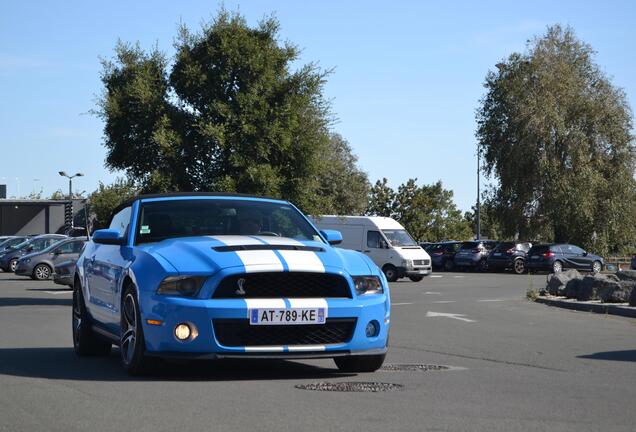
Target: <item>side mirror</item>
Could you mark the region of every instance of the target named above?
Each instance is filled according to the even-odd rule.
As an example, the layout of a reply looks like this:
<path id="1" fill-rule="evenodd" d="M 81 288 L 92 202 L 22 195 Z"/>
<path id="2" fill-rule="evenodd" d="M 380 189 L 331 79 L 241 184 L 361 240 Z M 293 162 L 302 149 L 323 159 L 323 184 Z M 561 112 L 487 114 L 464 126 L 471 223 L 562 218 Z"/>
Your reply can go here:
<path id="1" fill-rule="evenodd" d="M 389 249 L 388 243 L 383 239 L 380 239 L 379 244 L 381 249 Z"/>
<path id="2" fill-rule="evenodd" d="M 588 254 L 588 252 L 587 251 L 583 251 L 583 256 L 587 256 Z"/>
<path id="3" fill-rule="evenodd" d="M 103 229 L 101 230 L 96 230 L 93 235 L 92 239 L 94 243 L 100 244 L 113 245 L 125 245 L 125 239 L 121 236 L 117 230 L 109 229 Z"/>
<path id="4" fill-rule="evenodd" d="M 330 245 L 336 245 L 342 243 L 343 238 L 341 232 L 336 230 L 321 230 L 320 232 Z"/>
<path id="5" fill-rule="evenodd" d="M 25 249 L 27 251 L 25 252 L 30 252 L 34 250 L 34 247 L 31 245 L 29 246 Z"/>

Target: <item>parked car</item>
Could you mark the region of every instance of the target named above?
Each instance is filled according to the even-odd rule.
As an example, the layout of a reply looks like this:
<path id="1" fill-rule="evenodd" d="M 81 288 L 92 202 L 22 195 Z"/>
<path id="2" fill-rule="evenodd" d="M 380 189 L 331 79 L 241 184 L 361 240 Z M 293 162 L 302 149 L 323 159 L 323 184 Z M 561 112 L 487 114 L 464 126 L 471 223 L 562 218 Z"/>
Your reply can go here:
<path id="1" fill-rule="evenodd" d="M 10 250 L 6 251 L 0 255 L 0 268 L 6 272 L 14 272 L 19 258 L 27 254 L 40 251 L 65 238 L 68 237 L 64 235 L 54 234 L 45 234 L 30 238 L 17 245 L 13 246 Z"/>
<path id="2" fill-rule="evenodd" d="M 13 247 L 23 242 L 29 238 L 25 236 L 12 236 L 6 238 L 0 242 L 0 255 L 8 250 Z"/>
<path id="3" fill-rule="evenodd" d="M 487 258 L 492 249 L 496 246 L 498 242 L 491 240 L 477 240 L 475 241 L 467 241 L 462 243 L 454 258 L 454 264 L 455 268 L 466 270 L 467 269 L 485 271 L 487 268 Z"/>
<path id="4" fill-rule="evenodd" d="M 636 270 L 636 254 L 633 254 L 633 255 L 631 259 L 631 263 L 630 267 L 632 270 Z"/>
<path id="5" fill-rule="evenodd" d="M 574 269 L 598 273 L 602 271 L 605 265 L 602 257 L 590 253 L 577 246 L 569 244 L 545 244 L 533 246 L 529 251 L 526 265 L 529 271 L 550 271 L 554 273 L 558 273 L 565 269 Z"/>
<path id="6" fill-rule="evenodd" d="M 53 276 L 53 282 L 60 285 L 64 285 L 73 288 L 73 284 L 75 273 L 76 259 L 60 262 L 54 267 Z"/>
<path id="7" fill-rule="evenodd" d="M 442 269 L 445 271 L 452 271 L 454 268 L 454 259 L 457 252 L 460 248 L 463 242 L 453 241 L 447 241 L 438 243 L 430 244 L 426 250 L 431 257 L 433 269 Z"/>
<path id="8" fill-rule="evenodd" d="M 285 201 L 243 196 L 189 193 L 150 195 L 135 198 L 119 206 L 111 218 L 108 229 L 95 231 L 77 262 L 73 294 L 72 323 L 74 350 L 79 355 L 108 355 L 113 343 L 119 346 L 122 365 L 131 374 L 143 373 L 148 356 L 173 356 L 199 358 L 245 357 L 270 358 L 333 358 L 338 368 L 347 372 L 374 371 L 381 367 L 385 357 L 390 323 L 389 285 L 379 268 L 363 253 L 332 247 L 343 240 L 338 231 L 318 231 L 296 207 Z"/>
<path id="9" fill-rule="evenodd" d="M 502 271 L 507 269 L 511 269 L 517 274 L 523 274 L 526 270 L 526 261 L 527 253 L 533 245 L 528 242 L 500 242 L 491 252 L 487 259 L 487 269 L 495 271 Z"/>
<path id="10" fill-rule="evenodd" d="M 432 271 L 431 258 L 425 250 L 417 243 L 413 239 L 403 226 L 392 218 L 369 216 L 318 216 L 312 219 L 318 228 L 323 229 L 339 230 L 344 238 L 340 247 L 355 250 L 363 253 L 370 257 L 373 261 L 384 273 L 389 282 L 394 282 L 401 278 L 407 277 L 414 282 L 419 282 Z"/>
<path id="11" fill-rule="evenodd" d="M 56 264 L 66 261 L 70 259 L 77 260 L 84 245 L 87 240 L 87 237 L 74 237 L 61 240 L 42 250 L 42 251 L 30 253 L 19 258 L 15 271 L 15 275 L 29 276 L 33 279 L 38 280 L 46 280 L 50 278 Z"/>

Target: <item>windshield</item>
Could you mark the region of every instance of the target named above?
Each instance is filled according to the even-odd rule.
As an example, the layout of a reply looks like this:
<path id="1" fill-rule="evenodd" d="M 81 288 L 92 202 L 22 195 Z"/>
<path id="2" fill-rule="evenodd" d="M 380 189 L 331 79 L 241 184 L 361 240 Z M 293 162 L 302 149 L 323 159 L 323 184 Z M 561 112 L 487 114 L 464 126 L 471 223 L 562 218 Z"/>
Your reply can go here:
<path id="1" fill-rule="evenodd" d="M 139 224 L 137 228 L 137 243 L 143 243 L 160 241 L 167 238 L 212 235 L 253 235 L 286 237 L 301 240 L 309 240 L 322 241 L 319 235 L 296 209 L 287 204 L 250 200 L 210 199 L 194 199 L 192 200 L 175 200 L 151 202 L 142 204 Z"/>
<path id="2" fill-rule="evenodd" d="M 382 231 L 392 246 L 418 246 L 418 245 L 405 230 L 384 230 Z"/>

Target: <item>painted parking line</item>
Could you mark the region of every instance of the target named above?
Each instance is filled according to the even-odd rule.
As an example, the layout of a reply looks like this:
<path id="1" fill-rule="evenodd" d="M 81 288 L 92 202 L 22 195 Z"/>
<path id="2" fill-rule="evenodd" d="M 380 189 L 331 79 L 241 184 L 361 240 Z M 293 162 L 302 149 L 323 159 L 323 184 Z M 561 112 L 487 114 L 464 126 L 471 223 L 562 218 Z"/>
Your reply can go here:
<path id="1" fill-rule="evenodd" d="M 428 291 L 423 294 L 428 295 L 440 295 L 443 293 L 439 292 L 432 292 Z"/>
<path id="2" fill-rule="evenodd" d="M 455 303 L 457 301 L 451 301 L 445 300 L 447 301 L 433 301 L 430 303 L 441 304 Z"/>
<path id="3" fill-rule="evenodd" d="M 508 300 L 506 299 L 480 299 L 482 300 L 478 300 L 478 302 L 502 302 Z"/>
<path id="4" fill-rule="evenodd" d="M 432 312 L 428 311 L 426 315 L 426 317 L 444 317 L 458 320 L 466 322 L 473 323 L 477 321 L 471 319 L 465 318 L 465 314 L 440 313 L 436 312 Z"/>
<path id="5" fill-rule="evenodd" d="M 431 275 L 430 278 L 442 278 L 445 276 L 441 275 Z"/>
<path id="6" fill-rule="evenodd" d="M 64 294 L 72 294 L 73 291 L 72 290 L 58 291 L 50 291 L 46 290 L 48 291 L 42 291 L 49 294 L 57 295 Z"/>
<path id="7" fill-rule="evenodd" d="M 406 302 L 404 303 L 393 303 L 390 305 L 395 306 L 408 305 L 412 305 L 413 303 Z"/>
<path id="8" fill-rule="evenodd" d="M 460 275 L 456 275 L 452 277 L 456 278 L 463 278 L 466 276 Z"/>

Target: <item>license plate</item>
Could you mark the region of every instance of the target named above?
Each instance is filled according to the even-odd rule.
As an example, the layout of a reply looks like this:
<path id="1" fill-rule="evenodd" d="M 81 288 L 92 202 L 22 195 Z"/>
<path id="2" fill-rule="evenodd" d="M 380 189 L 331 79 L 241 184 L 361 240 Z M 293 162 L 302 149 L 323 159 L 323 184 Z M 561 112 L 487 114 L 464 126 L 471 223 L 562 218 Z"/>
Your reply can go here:
<path id="1" fill-rule="evenodd" d="M 499 253 L 494 253 L 493 256 L 500 256 L 503 254 Z"/>
<path id="2" fill-rule="evenodd" d="M 541 257 L 534 255 L 536 256 L 532 256 L 531 258 L 532 260 L 536 260 L 540 258 Z"/>
<path id="3" fill-rule="evenodd" d="M 310 308 L 288 309 L 276 309 L 269 308 L 265 309 L 249 309 L 250 325 L 283 325 L 316 324 L 316 325 L 325 324 L 327 316 L 327 308 Z"/>

